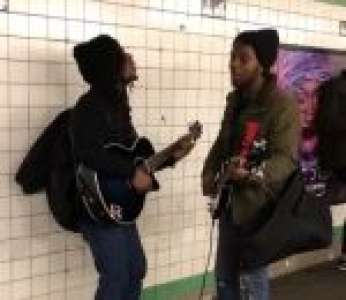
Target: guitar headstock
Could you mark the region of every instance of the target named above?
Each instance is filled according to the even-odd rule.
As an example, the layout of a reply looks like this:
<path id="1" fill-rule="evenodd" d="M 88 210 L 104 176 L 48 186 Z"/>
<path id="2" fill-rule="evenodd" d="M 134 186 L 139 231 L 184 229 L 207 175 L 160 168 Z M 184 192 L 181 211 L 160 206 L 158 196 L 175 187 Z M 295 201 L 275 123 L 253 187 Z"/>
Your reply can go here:
<path id="1" fill-rule="evenodd" d="M 196 140 L 200 138 L 202 134 L 203 130 L 203 126 L 197 119 L 196 121 L 192 123 L 189 127 L 189 133 L 194 140 Z"/>

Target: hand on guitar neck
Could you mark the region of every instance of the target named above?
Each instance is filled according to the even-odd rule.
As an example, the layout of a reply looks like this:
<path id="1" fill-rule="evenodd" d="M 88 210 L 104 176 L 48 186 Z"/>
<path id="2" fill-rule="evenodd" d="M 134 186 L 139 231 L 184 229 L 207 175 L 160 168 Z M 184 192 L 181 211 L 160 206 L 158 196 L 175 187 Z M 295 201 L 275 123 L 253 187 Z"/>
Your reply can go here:
<path id="1" fill-rule="evenodd" d="M 196 140 L 201 137 L 202 131 L 202 125 L 197 121 L 190 125 L 189 129 L 189 133 L 184 135 L 180 138 L 173 144 L 172 155 L 175 161 L 179 161 L 180 160 L 190 153 L 191 151 L 194 147 L 196 143 Z"/>

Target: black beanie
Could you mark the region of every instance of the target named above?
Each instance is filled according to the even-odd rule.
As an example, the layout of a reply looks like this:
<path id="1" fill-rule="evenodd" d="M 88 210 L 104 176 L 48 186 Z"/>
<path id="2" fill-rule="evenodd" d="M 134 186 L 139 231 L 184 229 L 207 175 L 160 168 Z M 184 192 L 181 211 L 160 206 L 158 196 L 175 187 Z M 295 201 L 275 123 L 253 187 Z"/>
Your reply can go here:
<path id="1" fill-rule="evenodd" d="M 114 83 L 121 80 L 121 75 L 122 65 L 125 57 L 125 53 L 119 42 L 108 35 L 100 35 L 94 38 L 93 38 L 88 41 L 77 44 L 74 48 L 73 53 L 80 72 L 84 80 L 92 86 L 97 85 L 107 86 L 108 85 L 114 85 Z"/>
<path id="2" fill-rule="evenodd" d="M 233 43 L 241 43 L 253 47 L 259 62 L 267 73 L 270 69 L 274 64 L 277 58 L 279 45 L 279 39 L 278 32 L 273 29 L 261 29 L 263 30 L 251 31 L 244 31 L 238 34 Z"/>

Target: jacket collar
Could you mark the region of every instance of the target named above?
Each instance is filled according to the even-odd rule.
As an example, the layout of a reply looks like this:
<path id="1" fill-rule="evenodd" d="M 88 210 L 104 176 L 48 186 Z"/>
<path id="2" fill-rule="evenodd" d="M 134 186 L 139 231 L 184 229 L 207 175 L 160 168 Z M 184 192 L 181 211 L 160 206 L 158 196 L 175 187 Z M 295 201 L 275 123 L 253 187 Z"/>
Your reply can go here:
<path id="1" fill-rule="evenodd" d="M 238 105 L 242 106 L 242 102 L 246 102 L 244 104 L 248 109 L 249 111 L 253 111 L 258 112 L 268 110 L 271 106 L 271 102 L 273 99 L 272 95 L 275 90 L 276 90 L 277 82 L 276 75 L 270 75 L 261 88 L 258 93 L 257 96 L 251 99 L 244 99 L 240 91 L 237 90 L 235 93 L 236 95 L 236 100 L 238 103 Z"/>

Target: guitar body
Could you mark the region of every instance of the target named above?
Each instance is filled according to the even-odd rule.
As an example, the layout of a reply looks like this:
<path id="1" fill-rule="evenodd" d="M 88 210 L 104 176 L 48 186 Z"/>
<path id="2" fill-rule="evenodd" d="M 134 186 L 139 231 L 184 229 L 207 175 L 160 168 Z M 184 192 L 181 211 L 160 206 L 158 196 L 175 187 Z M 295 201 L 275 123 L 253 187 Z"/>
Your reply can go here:
<path id="1" fill-rule="evenodd" d="M 143 208 L 145 200 L 145 195 L 138 195 L 127 181 L 122 178 L 111 176 L 106 176 L 102 174 L 98 174 L 94 171 L 89 169 L 83 165 L 80 165 L 77 174 L 77 184 L 81 193 L 81 199 L 87 212 L 94 220 L 112 223 L 132 223 L 139 216 Z M 135 165 L 142 163 L 146 159 L 153 155 L 155 151 L 149 140 L 145 138 L 139 138 L 132 148 L 127 148 L 121 145 L 113 144 L 108 151 L 117 151 L 132 159 Z M 153 190 L 157 190 L 159 186 L 157 181 L 152 174 L 154 185 Z"/>
<path id="2" fill-rule="evenodd" d="M 106 176 L 88 168 L 84 164 L 79 164 L 76 174 L 76 182 L 82 204 L 90 217 L 96 221 L 119 224 L 124 223 L 133 223 L 142 211 L 144 204 L 146 195 L 137 193 L 130 183 L 130 179 L 126 179 L 112 176 Z M 189 127 L 189 133 L 179 139 L 161 151 L 156 153 L 150 141 L 146 138 L 140 138 L 130 147 L 115 143 L 106 144 L 106 150 L 119 152 L 123 157 L 133 161 L 134 167 L 143 164 L 152 172 L 153 187 L 151 191 L 159 189 L 159 185 L 153 174 L 164 166 L 176 151 L 186 147 L 191 150 L 195 140 L 201 136 L 202 130 L 202 125 L 197 121 Z"/>
<path id="3" fill-rule="evenodd" d="M 223 211 L 225 211 L 230 203 L 233 189 L 232 184 L 228 177 L 228 174 L 226 173 L 226 169 L 229 162 L 224 162 L 221 166 L 220 170 L 217 175 L 215 182 L 216 190 L 217 190 L 216 197 L 213 197 L 212 203 L 210 207 L 211 207 L 211 216 L 213 220 L 219 219 Z"/>

